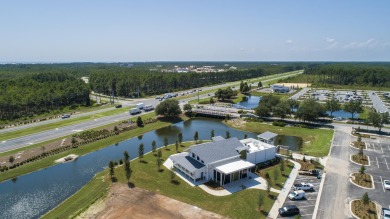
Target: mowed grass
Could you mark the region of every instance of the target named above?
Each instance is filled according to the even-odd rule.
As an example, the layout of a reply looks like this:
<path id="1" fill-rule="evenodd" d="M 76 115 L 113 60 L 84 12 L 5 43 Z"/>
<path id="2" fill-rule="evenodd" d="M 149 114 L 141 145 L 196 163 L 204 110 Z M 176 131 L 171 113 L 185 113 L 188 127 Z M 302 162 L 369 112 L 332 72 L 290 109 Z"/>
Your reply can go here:
<path id="1" fill-rule="evenodd" d="M 173 123 L 169 121 L 157 121 L 159 122 L 149 124 L 144 127 L 135 129 L 128 132 L 124 132 L 118 135 L 116 135 L 91 143 L 54 155 L 32 162 L 4 172 L 0 172 L 0 182 L 6 180 L 14 178 L 31 172 L 51 166 L 55 164 L 54 161 L 62 157 L 64 157 L 70 154 L 75 154 L 80 156 L 100 149 L 127 139 L 138 136 L 147 132 L 171 125 Z M 150 117 L 150 114 L 143 116 L 143 119 Z M 187 119 L 185 116 L 183 119 Z"/>
<path id="2" fill-rule="evenodd" d="M 26 135 L 30 135 L 36 133 L 53 129 L 71 125 L 77 124 L 91 120 L 95 119 L 127 112 L 130 108 L 121 108 L 117 109 L 111 110 L 104 112 L 98 113 L 91 115 L 84 116 L 76 118 L 69 117 L 71 118 L 67 119 L 64 119 L 60 121 L 33 127 L 19 130 L 11 132 L 0 134 L 0 141 L 21 137 Z"/>
<path id="3" fill-rule="evenodd" d="M 257 122 L 246 122 L 242 127 L 237 128 L 246 131 L 256 133 L 262 133 L 268 131 L 276 133 L 281 135 L 285 135 L 301 137 L 303 140 L 303 146 L 300 152 L 311 156 L 320 157 L 327 156 L 330 150 L 331 140 L 333 136 L 333 130 L 327 129 L 321 129 L 317 128 L 315 129 L 295 127 L 284 127 L 274 126 L 270 124 Z M 228 125 L 231 126 L 229 122 L 223 122 Z"/>
<path id="4" fill-rule="evenodd" d="M 294 166 L 294 164 L 286 160 L 285 161 L 285 168 L 283 172 L 283 174 L 280 170 L 280 163 L 276 165 L 260 170 L 260 174 L 264 179 L 267 172 L 268 173 L 270 177 L 270 184 L 272 188 L 279 189 L 279 190 L 283 188 L 284 184 L 289 176 Z M 279 175 L 278 176 L 275 180 L 275 175 Z"/>
<path id="5" fill-rule="evenodd" d="M 192 187 L 176 176 L 176 183 L 171 183 L 171 175 L 170 170 L 161 165 L 162 172 L 157 171 L 157 165 L 156 158 L 152 153 L 145 155 L 141 163 L 138 158 L 131 162 L 132 174 L 130 181 L 134 186 L 158 193 L 189 204 L 232 218 L 265 218 L 272 206 L 274 201 L 267 196 L 266 191 L 250 189 L 247 189 L 231 195 L 219 197 L 210 195 L 197 187 Z M 97 189 L 88 184 L 68 200 L 60 205 L 49 214 L 42 218 L 66 218 L 73 217 L 99 198 L 93 190 Z M 127 183 L 123 166 L 120 166 L 115 169 L 115 175 L 118 179 L 118 183 Z M 162 156 L 163 162 L 172 154 L 176 153 L 174 145 L 170 145 L 167 150 L 162 147 Z M 265 197 L 265 203 L 262 208 L 263 212 L 257 211 L 257 200 L 260 193 Z M 181 151 L 194 143 L 186 142 L 178 149 Z M 102 186 L 98 188 L 104 193 L 108 187 Z M 108 170 L 104 170 L 102 174 L 108 177 Z M 100 174 L 91 181 L 103 176 Z M 272 193 L 275 197 L 278 194 Z M 105 183 L 100 180 L 100 183 Z"/>
<path id="6" fill-rule="evenodd" d="M 104 171 L 99 173 L 89 182 L 76 193 L 72 196 L 66 200 L 58 207 L 44 215 L 42 218 L 52 219 L 53 218 L 73 218 L 85 210 L 92 204 L 97 200 L 101 198 L 106 196 L 110 185 L 111 184 L 110 179 L 106 171 Z"/>

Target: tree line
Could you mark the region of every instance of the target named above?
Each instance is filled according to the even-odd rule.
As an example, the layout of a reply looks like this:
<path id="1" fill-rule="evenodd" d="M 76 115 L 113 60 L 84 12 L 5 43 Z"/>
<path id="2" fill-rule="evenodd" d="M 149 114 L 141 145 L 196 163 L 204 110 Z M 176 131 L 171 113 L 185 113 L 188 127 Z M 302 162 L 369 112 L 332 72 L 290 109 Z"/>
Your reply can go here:
<path id="1" fill-rule="evenodd" d="M 89 86 L 80 79 L 70 74 L 64 73 L 38 73 L 36 74 L 30 74 L 20 77 L 9 79 L 9 78 L 0 80 L 0 120 L 10 120 L 22 117 L 27 117 L 48 112 L 53 110 L 60 109 L 66 106 L 79 105 L 89 106 L 90 102 L 89 95 L 90 91 Z"/>
<path id="2" fill-rule="evenodd" d="M 324 65 L 326 64 L 311 65 L 305 69 L 304 78 L 300 78 L 301 82 L 307 82 L 316 84 L 321 85 L 356 85 L 371 86 L 390 87 L 390 64 L 368 64 L 370 63 L 364 64 L 360 63 L 356 64 L 349 64 L 343 63 L 341 64 L 334 64 Z"/>

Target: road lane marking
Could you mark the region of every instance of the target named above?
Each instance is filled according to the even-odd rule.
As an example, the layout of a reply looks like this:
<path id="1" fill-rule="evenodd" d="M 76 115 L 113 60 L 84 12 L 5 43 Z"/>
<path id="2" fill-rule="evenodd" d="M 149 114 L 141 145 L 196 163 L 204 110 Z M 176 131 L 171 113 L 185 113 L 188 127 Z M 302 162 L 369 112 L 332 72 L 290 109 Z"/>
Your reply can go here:
<path id="1" fill-rule="evenodd" d="M 382 158 L 385 160 L 386 167 L 387 165 L 387 169 L 389 169 L 389 168 L 386 158 Z"/>
<path id="2" fill-rule="evenodd" d="M 379 163 L 377 158 L 376 156 L 376 162 L 379 170 Z"/>
<path id="3" fill-rule="evenodd" d="M 380 176 L 382 187 L 384 192 L 386 192 L 384 187 L 382 177 Z"/>
<path id="4" fill-rule="evenodd" d="M 375 151 L 376 151 L 375 148 L 375 144 L 371 144 L 369 145 L 373 145 L 372 146 L 374 150 Z"/>
<path id="5" fill-rule="evenodd" d="M 382 146 L 383 145 L 379 144 L 381 148 L 382 152 L 383 153 L 384 153 L 383 150 Z"/>

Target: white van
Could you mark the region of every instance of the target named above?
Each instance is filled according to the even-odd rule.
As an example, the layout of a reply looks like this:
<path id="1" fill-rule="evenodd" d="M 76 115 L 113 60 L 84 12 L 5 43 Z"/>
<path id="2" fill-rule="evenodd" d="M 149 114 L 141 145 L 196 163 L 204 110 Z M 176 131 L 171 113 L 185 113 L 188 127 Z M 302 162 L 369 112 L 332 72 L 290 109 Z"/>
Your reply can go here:
<path id="1" fill-rule="evenodd" d="M 133 115 L 141 113 L 141 110 L 138 108 L 133 108 L 129 110 L 130 115 Z"/>
<path id="2" fill-rule="evenodd" d="M 151 105 L 145 105 L 143 109 L 145 111 L 149 111 L 154 110 L 154 107 Z"/>
<path id="3" fill-rule="evenodd" d="M 298 190 L 296 191 L 295 191 L 289 194 L 288 197 L 291 200 L 299 200 L 305 198 L 305 192 L 302 190 Z"/>
<path id="4" fill-rule="evenodd" d="M 140 109 L 140 110 L 144 108 L 144 103 L 138 103 L 137 105 L 136 103 L 136 108 Z"/>

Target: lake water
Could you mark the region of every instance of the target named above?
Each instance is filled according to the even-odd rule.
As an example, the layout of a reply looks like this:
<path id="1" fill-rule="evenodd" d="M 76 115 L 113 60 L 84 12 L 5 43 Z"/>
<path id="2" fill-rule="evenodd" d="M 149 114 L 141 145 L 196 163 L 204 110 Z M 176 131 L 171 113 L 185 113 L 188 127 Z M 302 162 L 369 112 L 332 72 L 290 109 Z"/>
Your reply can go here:
<path id="1" fill-rule="evenodd" d="M 333 112 L 332 116 L 334 117 L 338 117 L 347 118 L 345 119 L 351 118 L 351 113 L 347 112 L 343 110 L 341 110 Z M 354 118 L 359 118 L 359 113 L 356 113 L 354 116 Z M 329 111 L 325 112 L 330 116 L 330 112 Z"/>
<path id="2" fill-rule="evenodd" d="M 275 140 L 274 144 L 277 145 L 289 146 L 289 150 L 294 151 L 299 151 L 301 146 L 302 146 L 303 142 L 302 138 L 295 136 L 278 135 Z"/>
<path id="3" fill-rule="evenodd" d="M 18 177 L 16 181 L 10 180 L 0 183 L 0 218 L 4 219 L 9 218 L 38 218 L 55 207 L 83 187 L 86 183 L 92 179 L 95 174 L 103 170 L 108 164 L 110 160 L 117 161 L 123 158 L 123 153 L 126 149 L 133 160 L 138 153 L 138 147 L 141 142 L 145 144 L 145 153 L 151 151 L 151 144 L 154 139 L 159 147 L 163 146 L 164 137 L 168 138 L 170 144 L 176 142 L 179 131 L 183 133 L 183 141 L 193 140 L 194 132 L 198 131 L 200 140 L 206 140 L 210 139 L 210 130 L 215 129 L 215 135 L 225 136 L 226 131 L 229 131 L 232 137 L 236 137 L 242 139 L 246 133 L 250 137 L 256 138 L 256 134 L 245 132 L 230 128 L 217 120 L 201 118 L 178 123 L 172 126 L 145 133 L 140 141 L 137 137 L 121 142 L 117 145 L 112 145 L 102 149 L 80 157 L 74 161 L 53 166 L 22 176 Z"/>
<path id="4" fill-rule="evenodd" d="M 261 97 L 259 96 L 246 96 L 247 99 L 244 101 L 239 102 L 238 105 L 245 107 L 248 109 L 252 109 L 257 107 L 258 106 L 261 99 Z"/>

